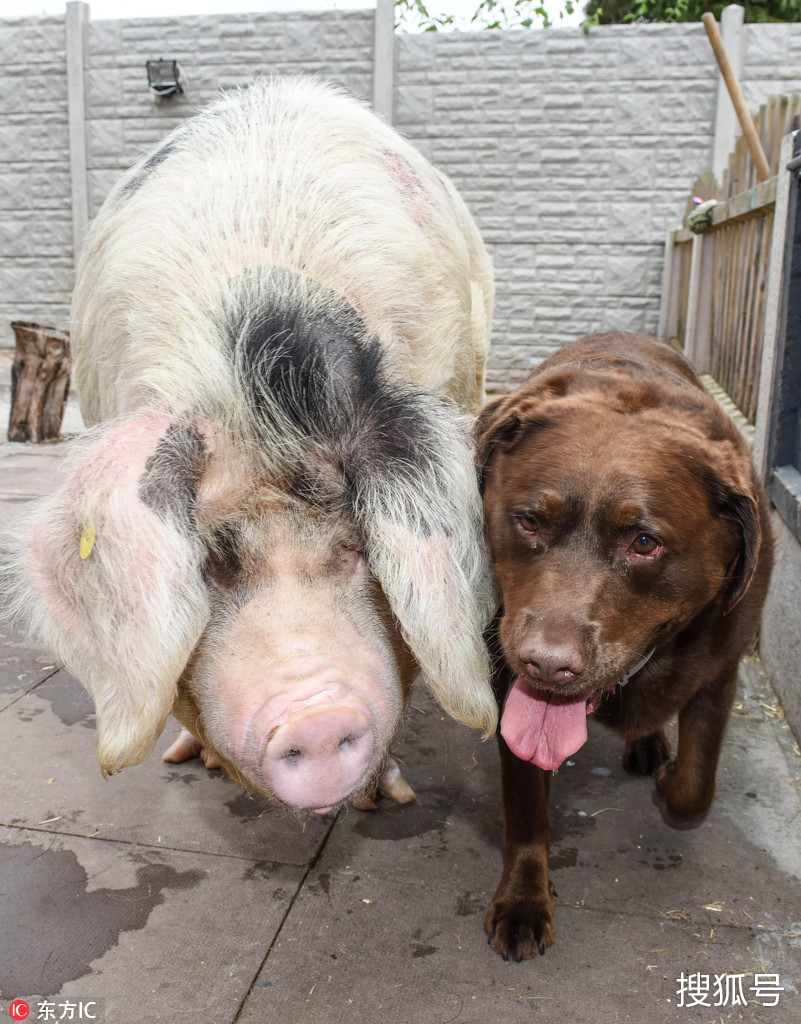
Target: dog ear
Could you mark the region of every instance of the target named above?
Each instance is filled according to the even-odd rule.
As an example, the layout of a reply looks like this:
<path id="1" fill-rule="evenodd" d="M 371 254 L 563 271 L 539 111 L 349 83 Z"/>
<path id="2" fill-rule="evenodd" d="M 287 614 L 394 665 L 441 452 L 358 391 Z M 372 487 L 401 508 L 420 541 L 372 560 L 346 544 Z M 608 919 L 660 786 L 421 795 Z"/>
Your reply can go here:
<path id="1" fill-rule="evenodd" d="M 724 613 L 727 614 L 735 608 L 747 591 L 755 573 L 762 540 L 759 511 L 755 497 L 737 490 L 727 488 L 718 494 L 718 503 L 722 517 L 732 520 L 737 525 L 740 535 L 740 548 L 730 568 L 728 575 L 729 582 L 724 603 Z"/>
<path id="2" fill-rule="evenodd" d="M 205 553 L 195 522 L 194 496 L 205 461 L 205 444 L 197 432 L 163 414 L 140 415 L 94 437 L 78 453 L 71 476 L 57 492 L 37 507 L 27 524 L 25 539 L 11 566 L 9 591 L 15 612 L 57 655 L 93 696 L 97 712 L 98 758 L 104 775 L 145 759 L 160 733 L 175 697 L 178 680 L 208 618 L 208 601 L 201 570 Z"/>
<path id="3" fill-rule="evenodd" d="M 478 417 L 473 431 L 476 444 L 476 466 L 480 488 L 483 492 L 485 474 L 494 451 L 497 445 L 509 446 L 517 439 L 522 431 L 523 421 L 514 406 L 514 400 L 506 396 L 491 401 L 486 405 Z"/>

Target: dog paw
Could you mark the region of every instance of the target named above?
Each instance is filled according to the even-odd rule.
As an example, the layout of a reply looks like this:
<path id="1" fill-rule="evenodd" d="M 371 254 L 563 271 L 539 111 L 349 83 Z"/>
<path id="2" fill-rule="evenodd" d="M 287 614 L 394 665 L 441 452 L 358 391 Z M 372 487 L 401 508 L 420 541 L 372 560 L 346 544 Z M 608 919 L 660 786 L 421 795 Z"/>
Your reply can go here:
<path id="1" fill-rule="evenodd" d="M 552 896 L 543 899 L 512 901 L 500 899 L 494 901 L 485 918 L 485 930 L 488 935 L 488 943 L 493 950 L 501 955 L 503 959 L 517 962 L 544 954 L 546 948 L 554 942 L 555 934 L 553 919 L 554 903 Z"/>
<path id="2" fill-rule="evenodd" d="M 627 741 L 625 747 L 622 759 L 622 763 L 625 770 L 636 775 L 645 776 L 657 774 L 670 759 L 671 753 L 669 742 L 660 730 L 647 736 L 634 740 Z"/>
<path id="3" fill-rule="evenodd" d="M 678 777 L 675 759 L 662 766 L 657 773 L 654 801 L 665 823 L 678 830 L 688 830 L 696 828 L 705 820 L 714 795 L 714 790 L 710 793 L 696 789 L 688 793 Z"/>

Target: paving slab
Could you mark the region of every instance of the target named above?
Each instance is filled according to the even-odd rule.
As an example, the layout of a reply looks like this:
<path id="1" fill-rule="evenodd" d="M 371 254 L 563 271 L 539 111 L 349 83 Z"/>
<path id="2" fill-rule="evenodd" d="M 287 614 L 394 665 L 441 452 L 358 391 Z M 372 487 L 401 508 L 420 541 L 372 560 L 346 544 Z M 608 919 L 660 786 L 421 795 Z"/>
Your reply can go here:
<path id="1" fill-rule="evenodd" d="M 17 829 L 7 830 L 0 851 L 5 894 L 4 905 L 2 984 L 4 995 L 25 997 L 31 1005 L 45 999 L 97 1000 L 105 1010 L 105 1020 L 117 1024 L 139 1024 L 143 1021 L 203 1021 L 212 1024 L 227 1024 L 235 1017 L 306 869 L 272 864 L 267 882 L 264 866 L 238 858 L 204 855 Z"/>
<path id="2" fill-rule="evenodd" d="M 21 630 L 12 626 L 3 616 L 0 608 L 0 709 L 2 709 L 43 680 L 59 670 L 51 654 L 26 640 Z"/>
<path id="3" fill-rule="evenodd" d="M 11 369 L 14 358 L 14 350 L 0 347 L 0 443 L 7 441 L 8 426 L 11 407 Z M 61 433 L 63 437 L 70 437 L 84 431 L 85 427 L 80 411 L 78 396 L 73 385 L 68 396 L 61 427 Z M 51 447 L 50 442 L 40 445 L 21 445 L 15 444 L 15 448 L 26 447 L 31 452 Z"/>
<path id="4" fill-rule="evenodd" d="M 0 891 L 17 893 L 2 913 L 24 924 L 25 938 L 13 934 L 0 963 L 3 996 L 32 995 L 33 976 L 49 980 L 34 993 L 54 999 L 98 999 L 112 1024 L 190 1020 L 253 1022 L 462 1021 L 631 1021 L 794 1020 L 774 1015 L 753 996 L 757 974 L 777 975 L 782 1006 L 798 1008 L 796 987 L 801 976 L 801 916 L 798 895 L 801 842 L 797 754 L 757 668 L 751 665 L 748 696 L 734 719 L 722 766 L 720 797 L 702 828 L 677 832 L 663 823 L 652 800 L 652 780 L 630 778 L 619 766 L 619 742 L 596 724 L 586 745 L 553 783 L 553 873 L 558 892 L 557 941 L 542 958 L 520 965 L 502 962 L 486 945 L 481 922 L 501 869 L 501 824 L 495 747 L 447 719 L 421 692 L 415 696 L 401 751 L 406 776 L 419 795 L 416 804 L 401 807 L 382 800 L 375 814 L 349 810 L 337 819 L 302 822 L 264 807 L 254 818 L 239 787 L 195 762 L 176 767 L 152 759 L 104 783 L 94 769 L 91 710 L 77 683 L 62 671 L 0 714 L 0 741 L 7 756 L 2 781 L 7 819 L 0 840 Z M 709 986 L 704 1005 L 678 1006 L 682 978 L 696 975 Z M 713 1007 L 715 981 L 742 988 L 747 1006 Z"/>
<path id="5" fill-rule="evenodd" d="M 771 1021 L 770 1011 L 757 1001 L 753 992 L 755 970 L 761 973 L 765 959 L 750 933 L 721 929 L 713 936 L 696 921 L 661 919 L 656 915 L 559 906 L 560 939 L 542 958 L 522 964 L 504 963 L 475 938 L 480 914 L 471 919 L 455 915 L 455 902 L 425 888 L 387 881 L 379 888 L 371 878 L 331 877 L 319 864 L 297 899 L 291 915 L 254 986 L 240 1020 L 244 1024 L 268 1021 L 381 1021 L 387 1024 L 494 1022 L 528 1024 L 533 1021 L 603 1024 L 726 1020 Z M 710 988 L 705 1007 L 678 1006 L 681 973 L 706 976 Z M 738 978 L 748 1005 L 713 1011 L 716 978 Z M 797 969 L 798 960 L 780 959 L 773 950 L 772 963 L 786 968 Z M 780 994 L 784 1006 L 798 1008 L 792 990 Z"/>

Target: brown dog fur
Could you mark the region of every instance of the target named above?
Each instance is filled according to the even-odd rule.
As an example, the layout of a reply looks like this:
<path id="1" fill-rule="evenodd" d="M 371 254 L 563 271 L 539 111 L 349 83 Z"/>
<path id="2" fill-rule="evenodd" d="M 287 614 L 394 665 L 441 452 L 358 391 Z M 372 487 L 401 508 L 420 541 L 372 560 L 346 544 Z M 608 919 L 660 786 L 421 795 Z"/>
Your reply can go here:
<path id="1" fill-rule="evenodd" d="M 551 705 L 549 695 L 574 698 L 581 722 L 590 709 L 625 740 L 623 767 L 637 774 L 653 774 L 666 819 L 686 826 L 698 822 L 713 803 L 718 756 L 736 688 L 738 662 L 755 637 L 773 558 L 767 502 L 738 429 L 704 390 L 691 364 L 668 346 L 642 335 L 616 333 L 572 342 L 541 365 L 517 392 L 488 404 L 481 418 L 477 443 L 489 543 L 503 603 L 490 637 L 495 662 L 494 683 L 500 707 L 516 684 L 524 708 Z M 551 772 L 514 754 L 499 732 L 505 826 L 505 870 L 484 924 L 492 947 L 506 958 L 525 959 L 554 942 L 554 891 L 549 875 L 548 792 Z M 678 714 L 678 752 L 673 758 L 662 725 Z M 651 659 L 637 671 L 638 661 L 653 647 Z M 505 734 L 515 734 L 515 721 L 503 722 Z"/>

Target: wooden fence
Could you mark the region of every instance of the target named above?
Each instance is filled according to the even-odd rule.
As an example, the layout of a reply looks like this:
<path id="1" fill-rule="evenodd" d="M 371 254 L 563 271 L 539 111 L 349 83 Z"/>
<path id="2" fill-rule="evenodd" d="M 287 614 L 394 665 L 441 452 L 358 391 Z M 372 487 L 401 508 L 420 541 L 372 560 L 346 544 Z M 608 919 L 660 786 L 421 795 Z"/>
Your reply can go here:
<path id="1" fill-rule="evenodd" d="M 720 185 L 709 172 L 698 178 L 689 201 L 684 225 L 668 234 L 659 336 L 680 344 L 702 374 L 709 374 L 727 394 L 751 424 L 755 422 L 763 339 L 766 328 L 766 294 L 769 275 L 781 145 L 783 137 L 795 126 L 801 114 L 801 96 L 773 97 L 754 118 L 773 176 L 759 184 L 743 138 L 738 139 Z"/>

